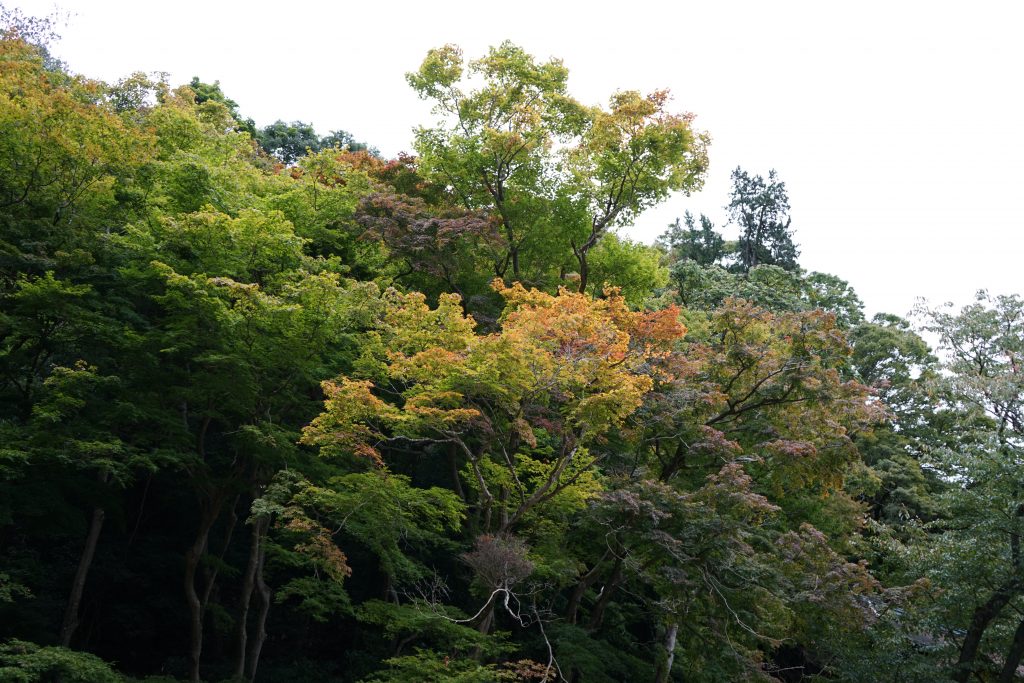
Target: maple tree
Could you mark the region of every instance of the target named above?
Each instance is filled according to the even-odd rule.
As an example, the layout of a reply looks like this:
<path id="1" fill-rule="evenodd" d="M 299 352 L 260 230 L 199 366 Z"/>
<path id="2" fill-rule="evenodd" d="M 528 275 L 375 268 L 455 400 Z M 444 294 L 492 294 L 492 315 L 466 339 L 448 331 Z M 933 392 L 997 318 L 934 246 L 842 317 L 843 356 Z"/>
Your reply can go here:
<path id="1" fill-rule="evenodd" d="M 457 295 L 443 295 L 436 309 L 430 309 L 421 294 L 393 295 L 381 329 L 374 334 L 358 365 L 366 370 L 361 375 L 325 382 L 326 410 L 305 431 L 304 442 L 321 447 L 325 453 L 350 453 L 384 463 L 381 445 L 397 443 L 448 444 L 455 449 L 457 461 L 470 468 L 483 530 L 509 531 L 535 507 L 550 500 L 586 477 L 600 458 L 600 438 L 639 407 L 653 380 L 639 369 L 665 345 L 682 336 L 684 328 L 673 320 L 673 309 L 650 314 L 632 313 L 615 292 L 600 300 L 563 291 L 557 296 L 495 281 L 495 288 L 507 301 L 499 333 L 475 335 L 473 318 L 463 314 Z"/>
<path id="2" fill-rule="evenodd" d="M 588 291 L 590 253 L 607 233 L 667 198 L 670 192 L 699 190 L 707 165 L 708 137 L 692 128 L 693 115 L 668 112 L 668 91 L 657 91 L 644 97 L 637 91 L 623 91 L 611 96 L 608 109 L 584 106 L 569 96 L 566 89 L 568 71 L 558 59 L 542 63 L 507 41 L 481 58 L 465 63 L 460 48 L 450 45 L 430 51 L 419 70 L 406 76 L 420 97 L 434 101 L 438 125 L 417 129 L 416 147 L 422 172 L 437 183 L 451 188 L 455 198 L 469 210 L 493 210 L 500 222 L 504 248 L 493 258 L 494 274 L 535 285 L 550 286 L 575 266 L 579 292 Z M 482 87 L 464 91 L 463 79 L 482 78 Z"/>

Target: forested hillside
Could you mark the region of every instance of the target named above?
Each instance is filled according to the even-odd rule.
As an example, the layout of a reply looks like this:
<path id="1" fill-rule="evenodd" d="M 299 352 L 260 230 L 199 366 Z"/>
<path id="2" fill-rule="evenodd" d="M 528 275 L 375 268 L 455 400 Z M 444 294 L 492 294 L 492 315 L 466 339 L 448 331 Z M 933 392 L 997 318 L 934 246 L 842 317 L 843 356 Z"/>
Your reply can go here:
<path id="1" fill-rule="evenodd" d="M 602 108 L 582 104 L 568 91 L 565 65 L 536 59 L 510 42 L 467 57 L 454 45 L 432 50 L 406 80 L 435 110 L 410 141 L 412 153 L 387 160 L 355 131 L 320 134 L 301 120 L 258 127 L 215 81 L 178 86 L 139 73 L 112 85 L 79 75 L 48 53 L 49 24 L 7 12 L 0 48 L 0 681 L 94 683 L 113 681 L 416 682 L 1014 681 L 1024 679 L 1024 491 L 1024 299 L 983 293 L 964 309 L 922 307 L 912 321 L 884 313 L 867 320 L 853 287 L 838 276 L 801 268 L 785 183 L 775 172 L 735 169 L 728 207 L 730 240 L 705 216 L 683 215 L 653 246 L 629 240 L 623 232 L 645 209 L 701 187 L 713 154 L 710 135 L 665 92 L 616 91 Z"/>

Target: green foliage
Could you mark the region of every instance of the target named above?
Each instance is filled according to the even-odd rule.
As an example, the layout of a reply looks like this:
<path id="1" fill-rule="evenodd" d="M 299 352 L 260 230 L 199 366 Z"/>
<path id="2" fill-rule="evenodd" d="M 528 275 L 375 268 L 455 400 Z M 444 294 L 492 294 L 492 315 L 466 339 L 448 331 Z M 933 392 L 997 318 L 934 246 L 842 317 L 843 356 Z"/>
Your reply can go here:
<path id="1" fill-rule="evenodd" d="M 559 664 L 564 673 L 577 672 L 584 680 L 596 683 L 614 683 L 618 681 L 634 679 L 645 680 L 652 680 L 654 676 L 654 668 L 648 658 L 643 655 L 649 654 L 638 647 L 638 643 L 627 643 L 628 647 L 620 647 L 616 644 L 595 637 L 585 629 L 574 625 L 563 623 L 555 623 L 550 626 L 550 636 L 559 644 Z"/>
<path id="2" fill-rule="evenodd" d="M 341 149 L 352 151 L 364 151 L 370 148 L 364 143 L 357 142 L 351 134 L 345 131 L 334 131 L 326 136 L 319 136 L 311 124 L 295 121 L 288 123 L 278 120 L 254 133 L 255 139 L 263 149 L 286 165 L 294 165 L 302 156 L 324 150 Z"/>
<path id="3" fill-rule="evenodd" d="M 722 306 L 727 299 L 734 298 L 747 300 L 772 311 L 803 311 L 819 309 L 833 314 L 838 324 L 846 330 L 863 321 L 863 304 L 848 283 L 834 276 L 815 272 L 805 274 L 801 271 L 790 271 L 775 265 L 758 265 L 743 273 L 732 272 L 719 265 L 702 266 L 694 260 L 686 259 L 675 263 L 670 270 L 670 283 L 675 289 L 680 303 L 689 309 L 697 311 L 711 311 Z"/>
<path id="4" fill-rule="evenodd" d="M 949 484 L 941 498 L 943 514 L 927 526 L 929 533 L 913 539 L 908 548 L 904 565 L 924 572 L 934 588 L 934 599 L 922 616 L 929 636 L 950 628 L 962 629 L 963 637 L 942 641 L 942 648 L 957 662 L 947 669 L 954 681 L 966 681 L 973 674 L 995 676 L 1002 667 L 1001 680 L 1011 680 L 1020 659 L 1019 613 L 1024 588 L 1020 581 L 1020 541 L 1024 512 L 1016 479 L 1021 463 L 1021 440 L 1024 435 L 1024 387 L 1019 360 L 1024 349 L 1024 303 L 1019 296 L 992 297 L 980 291 L 975 303 L 957 312 L 923 309 L 930 331 L 939 335 L 948 357 L 943 373 L 932 380 L 958 437 L 935 449 L 927 454 L 927 464 L 938 470 Z"/>
<path id="5" fill-rule="evenodd" d="M 511 662 L 504 665 L 483 665 L 471 659 L 457 659 L 438 653 L 425 650 L 417 650 L 416 654 L 394 658 L 384 661 L 390 668 L 363 681 L 367 683 L 377 683 L 411 681 L 423 681 L 427 683 L 475 683 L 522 682 L 540 680 L 553 674 L 544 666 L 532 661 Z"/>
<path id="6" fill-rule="evenodd" d="M 746 272 L 759 265 L 775 265 L 787 270 L 796 270 L 799 251 L 793 242 L 790 229 L 791 219 L 788 214 L 790 207 L 784 183 L 778 180 L 775 170 L 770 171 L 767 181 L 760 175 L 752 176 L 738 167 L 732 172 L 733 188 L 728 208 L 731 222 L 738 226 L 740 230 L 735 263 L 733 269 L 739 272 Z"/>
<path id="7" fill-rule="evenodd" d="M 589 253 L 611 229 L 632 221 L 640 212 L 663 201 L 672 190 L 688 192 L 700 188 L 707 165 L 707 136 L 692 129 L 692 115 L 667 112 L 668 93 L 660 90 L 645 96 L 635 91 L 620 91 L 610 98 L 608 109 L 583 106 L 567 94 L 568 70 L 557 59 L 542 63 L 507 41 L 479 59 L 465 63 L 460 49 L 451 45 L 430 51 L 419 70 L 406 78 L 422 98 L 432 100 L 440 119 L 435 126 L 416 129 L 416 147 L 426 177 L 452 189 L 453 199 L 469 210 L 487 210 L 496 214 L 504 244 L 490 257 L 495 275 L 549 288 L 575 266 L 581 292 L 589 286 Z"/>
<path id="8" fill-rule="evenodd" d="M 354 473 L 330 479 L 324 487 L 308 486 L 293 497 L 293 503 L 315 511 L 322 520 L 336 527 L 343 537 L 350 538 L 368 548 L 380 563 L 380 570 L 398 584 L 408 584 L 428 576 L 428 569 L 408 557 L 410 548 L 426 545 L 445 545 L 444 535 L 446 531 L 457 529 L 464 515 L 464 503 L 450 491 L 435 487 L 425 489 L 411 486 L 407 477 L 376 470 L 364 473 Z"/>
<path id="9" fill-rule="evenodd" d="M 76 652 L 63 648 L 42 646 L 19 640 L 12 640 L 0 645 L 0 679 L 14 683 L 42 683 L 53 680 L 60 680 L 69 683 L 120 683 L 124 679 L 99 658 L 86 653 Z"/>
<path id="10" fill-rule="evenodd" d="M 964 311 L 925 311 L 925 329 L 941 338 L 948 361 L 941 365 L 910 322 L 885 314 L 865 322 L 857 293 L 837 276 L 798 269 L 784 183 L 736 170 L 729 212 L 741 239 L 728 245 L 707 218 L 685 214 L 653 248 L 616 233 L 673 192 L 699 189 L 707 167 L 707 138 L 688 115 L 670 112 L 667 92 L 618 91 L 604 107 L 586 107 L 568 95 L 566 67 L 506 43 L 467 63 L 454 45 L 431 51 L 408 83 L 435 106 L 438 121 L 416 131 L 417 158 L 379 159 L 342 131 L 320 138 L 309 124 L 276 122 L 258 132 L 215 81 L 177 88 L 137 73 L 112 86 L 71 74 L 44 51 L 52 26 L 4 9 L 0 82 L 0 633 L 0 679 L 19 681 L 117 681 L 109 660 L 131 675 L 169 680 L 494 681 L 952 680 L 1012 678 L 1024 647 L 1024 584 L 1021 579 L 1024 306 L 1019 297 L 981 297 Z"/>
<path id="11" fill-rule="evenodd" d="M 651 294 L 668 284 L 668 270 L 661 265 L 661 253 L 655 248 L 611 234 L 605 237 L 590 254 L 591 284 L 589 292 L 596 296 L 600 296 L 606 286 L 618 287 L 627 303 L 632 307 L 640 307 Z"/>
<path id="12" fill-rule="evenodd" d="M 658 243 L 667 251 L 671 262 L 690 260 L 701 266 L 710 266 L 720 262 L 726 255 L 725 242 L 722 236 L 714 230 L 714 226 L 709 218 L 703 214 L 700 215 L 700 229 L 696 229 L 694 216 L 688 210 L 684 215 L 685 230 L 678 218 L 670 225 L 668 230 L 659 237 Z"/>
<path id="13" fill-rule="evenodd" d="M 194 94 L 196 104 L 201 105 L 208 102 L 219 103 L 225 107 L 235 123 L 237 130 L 246 132 L 251 136 L 255 136 L 255 126 L 252 119 L 242 119 L 238 109 L 238 103 L 226 96 L 217 80 L 212 84 L 201 82 L 198 77 L 194 77 L 188 85 Z"/>

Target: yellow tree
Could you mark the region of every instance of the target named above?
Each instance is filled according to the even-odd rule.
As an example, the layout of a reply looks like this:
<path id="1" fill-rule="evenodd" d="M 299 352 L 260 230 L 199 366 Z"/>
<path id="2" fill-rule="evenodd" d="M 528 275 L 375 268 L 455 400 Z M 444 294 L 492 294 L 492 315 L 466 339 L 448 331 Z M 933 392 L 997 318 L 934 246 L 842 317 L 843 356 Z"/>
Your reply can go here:
<path id="1" fill-rule="evenodd" d="M 653 385 L 649 364 L 685 334 L 674 309 L 653 313 L 632 313 L 616 290 L 601 300 L 563 290 L 557 296 L 495 281 L 494 287 L 507 302 L 498 333 L 476 335 L 473 318 L 463 314 L 457 295 L 443 295 L 436 309 L 429 308 L 421 294 L 392 294 L 384 324 L 373 336 L 360 362 L 361 374 L 324 382 L 325 410 L 304 432 L 303 442 L 320 446 L 324 454 L 352 454 L 383 464 L 389 447 L 446 444 L 464 465 L 476 492 L 484 531 L 509 532 L 532 510 L 577 484 L 585 489 L 601 456 L 602 439 L 636 411 Z M 457 477 L 453 487 L 463 490 Z"/>

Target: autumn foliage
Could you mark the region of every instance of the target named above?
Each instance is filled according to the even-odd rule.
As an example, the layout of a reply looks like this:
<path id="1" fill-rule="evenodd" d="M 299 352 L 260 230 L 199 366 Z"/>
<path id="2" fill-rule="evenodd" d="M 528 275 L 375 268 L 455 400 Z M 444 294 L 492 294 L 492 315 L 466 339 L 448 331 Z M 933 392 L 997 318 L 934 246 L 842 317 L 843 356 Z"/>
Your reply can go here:
<path id="1" fill-rule="evenodd" d="M 415 130 L 415 153 L 388 160 L 342 131 L 323 137 L 301 121 L 257 129 L 215 83 L 170 84 L 138 73 L 112 85 L 71 74 L 46 51 L 45 26 L 1 9 L 0 118 L 0 680 L 83 681 L 180 680 L 385 682 L 862 681 L 1014 680 L 1024 653 L 1021 494 L 1023 305 L 1018 297 L 988 297 L 959 312 L 921 312 L 951 355 L 943 366 L 907 320 L 883 314 L 869 321 L 847 282 L 798 268 L 783 183 L 739 172 L 731 208 L 743 232 L 738 244 L 687 218 L 653 246 L 630 241 L 625 231 L 644 210 L 704 183 L 710 139 L 664 90 L 616 92 L 603 107 L 585 105 L 568 94 L 568 68 L 507 42 L 470 61 L 451 44 L 431 51 L 406 80 L 434 108 L 435 122 Z"/>

